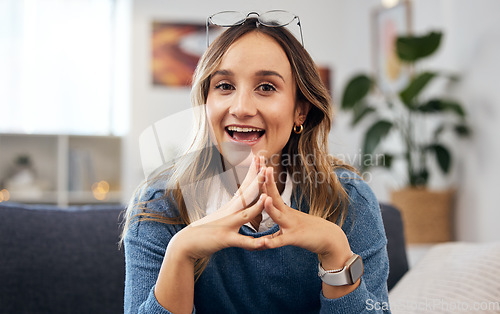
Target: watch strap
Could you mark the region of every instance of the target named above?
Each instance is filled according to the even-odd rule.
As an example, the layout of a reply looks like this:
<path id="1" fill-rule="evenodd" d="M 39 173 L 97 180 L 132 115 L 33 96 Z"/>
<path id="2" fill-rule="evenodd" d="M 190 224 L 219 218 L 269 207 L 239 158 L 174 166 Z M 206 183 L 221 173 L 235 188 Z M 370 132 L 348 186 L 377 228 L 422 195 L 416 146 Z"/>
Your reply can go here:
<path id="1" fill-rule="evenodd" d="M 364 271 L 362 264 L 361 258 L 358 254 L 353 254 L 351 258 L 347 261 L 345 265 L 342 269 L 332 270 L 324 270 L 320 262 L 318 265 L 318 275 L 322 281 L 329 285 L 336 286 L 351 285 L 355 283 L 361 276 Z M 361 271 L 358 269 L 355 273 L 350 267 L 355 263 L 361 263 Z"/>

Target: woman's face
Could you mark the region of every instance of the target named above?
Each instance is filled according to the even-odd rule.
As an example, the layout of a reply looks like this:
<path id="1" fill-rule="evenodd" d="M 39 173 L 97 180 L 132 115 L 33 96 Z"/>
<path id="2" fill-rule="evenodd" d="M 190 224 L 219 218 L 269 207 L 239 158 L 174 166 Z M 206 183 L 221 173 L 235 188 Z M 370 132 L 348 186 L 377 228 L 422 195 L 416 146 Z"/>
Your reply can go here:
<path id="1" fill-rule="evenodd" d="M 274 165 L 278 165 L 281 159 L 281 151 L 288 141 L 294 124 L 301 125 L 306 116 L 301 113 L 303 106 L 296 106 L 296 86 L 288 59 L 284 51 L 276 41 L 267 35 L 255 32 L 250 32 L 243 36 L 230 46 L 224 55 L 220 64 L 211 77 L 206 109 L 209 122 L 215 139 L 224 158 L 235 166 L 242 163 L 248 165 L 252 155 L 263 155 Z"/>

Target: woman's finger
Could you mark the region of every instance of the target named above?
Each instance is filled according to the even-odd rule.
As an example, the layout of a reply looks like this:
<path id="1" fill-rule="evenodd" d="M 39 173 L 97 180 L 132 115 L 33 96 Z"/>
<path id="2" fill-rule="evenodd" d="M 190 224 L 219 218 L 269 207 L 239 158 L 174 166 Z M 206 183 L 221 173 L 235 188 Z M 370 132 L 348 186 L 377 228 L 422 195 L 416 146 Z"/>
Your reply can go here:
<path id="1" fill-rule="evenodd" d="M 265 185 L 265 176 L 264 174 L 266 169 L 265 160 L 263 156 L 259 156 L 258 161 L 259 159 L 258 177 L 259 187 L 259 191 L 260 189 L 261 193 L 265 193 L 263 188 L 265 188 L 264 183 Z"/>
<path id="2" fill-rule="evenodd" d="M 259 194 L 263 193 L 263 189 L 262 187 L 265 181 L 264 170 L 265 172 L 265 158 L 262 156 L 257 156 L 257 155 L 253 157 L 251 165 L 246 176 L 238 190 L 236 192 L 234 197 L 239 198 L 240 205 L 238 209 L 244 208 L 248 206 L 254 202 Z"/>
<path id="3" fill-rule="evenodd" d="M 245 209 L 239 211 L 233 214 L 233 217 L 235 217 L 233 222 L 236 226 L 240 226 L 251 221 L 253 219 L 264 210 L 264 202 L 263 200 L 267 197 L 263 193 L 256 203 L 249 207 Z"/>
<path id="4" fill-rule="evenodd" d="M 262 237 L 267 238 L 274 238 L 279 236 L 282 235 L 282 230 L 280 229 L 276 232 Z"/>
<path id="5" fill-rule="evenodd" d="M 260 162 L 259 156 L 254 155 L 252 159 L 252 161 L 247 173 L 241 184 L 239 188 L 240 191 L 240 189 L 242 190 L 248 187 L 255 178 L 256 177 L 259 170 L 258 169 L 258 165 Z"/>
<path id="6" fill-rule="evenodd" d="M 277 208 L 274 204 L 274 200 L 270 197 L 266 197 L 264 200 L 264 209 L 269 215 L 274 222 L 281 226 L 286 227 L 287 227 L 286 218 L 284 213 Z"/>
<path id="7" fill-rule="evenodd" d="M 234 203 L 233 201 L 232 211 L 237 211 L 247 207 L 251 205 L 255 202 L 260 193 L 261 187 L 260 189 L 261 182 L 264 182 L 264 177 L 263 170 L 261 170 L 249 185 L 245 188 L 240 188 L 235 194 L 234 199 L 233 197 Z"/>
<path id="8" fill-rule="evenodd" d="M 243 248 L 249 250 L 258 250 L 264 248 L 265 242 L 264 238 L 255 238 L 251 236 L 245 236 L 241 234 L 237 233 L 231 233 L 228 240 L 228 244 L 232 247 L 236 247 Z"/>
<path id="9" fill-rule="evenodd" d="M 265 176 L 263 176 L 263 181 L 261 186 L 262 192 L 263 193 L 268 194 L 267 191 L 267 189 L 265 181 Z M 265 174 L 265 169 L 263 169 L 264 171 Z"/>
<path id="10" fill-rule="evenodd" d="M 265 176 L 265 180 L 266 192 L 273 200 L 274 205 L 280 209 L 284 203 L 278 190 L 274 178 L 273 168 L 270 167 L 266 169 Z"/>
<path id="11" fill-rule="evenodd" d="M 262 159 L 261 157 L 263 156 L 257 156 L 253 157 L 255 158 L 255 168 L 257 174 L 260 170 L 262 166 Z"/>
<path id="12" fill-rule="evenodd" d="M 266 249 L 271 249 L 281 247 L 288 245 L 290 245 L 289 241 L 289 237 L 288 235 L 281 232 L 281 230 L 276 233 L 272 235 L 269 237 L 264 237 L 264 244 L 263 244 Z"/>
<path id="13" fill-rule="evenodd" d="M 264 156 L 259 156 L 259 166 L 258 170 L 262 169 L 264 167 L 265 169 L 266 165 L 266 160 Z"/>

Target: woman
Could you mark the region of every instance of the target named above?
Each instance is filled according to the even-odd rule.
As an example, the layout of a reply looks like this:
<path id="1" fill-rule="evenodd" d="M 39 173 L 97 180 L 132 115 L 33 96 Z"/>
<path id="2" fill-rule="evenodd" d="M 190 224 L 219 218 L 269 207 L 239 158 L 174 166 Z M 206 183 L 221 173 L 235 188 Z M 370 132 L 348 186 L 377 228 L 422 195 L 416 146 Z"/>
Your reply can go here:
<path id="1" fill-rule="evenodd" d="M 261 19 L 248 18 L 241 24 L 230 27 L 212 43 L 199 62 L 193 81 L 192 104 L 202 109 L 197 134 L 189 154 L 139 189 L 128 208 L 123 240 L 125 245 L 126 267 L 125 311 L 147 313 L 241 313 L 357 313 L 367 310 L 367 304 L 387 303 L 387 286 L 388 263 L 385 236 L 377 201 L 368 186 L 350 168 L 328 154 L 327 138 L 331 123 L 331 101 L 311 58 L 298 40 L 283 27 L 265 26 Z"/>

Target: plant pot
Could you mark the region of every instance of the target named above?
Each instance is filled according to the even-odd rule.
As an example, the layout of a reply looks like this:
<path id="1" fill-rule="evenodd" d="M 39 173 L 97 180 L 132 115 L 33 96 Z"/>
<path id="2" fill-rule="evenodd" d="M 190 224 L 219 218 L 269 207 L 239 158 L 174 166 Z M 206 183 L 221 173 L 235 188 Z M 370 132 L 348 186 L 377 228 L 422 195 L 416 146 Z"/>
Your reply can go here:
<path id="1" fill-rule="evenodd" d="M 406 188 L 404 189 L 391 192 L 391 198 L 392 204 L 400 210 L 404 226 L 406 243 L 429 243 L 446 242 L 452 240 L 452 213 L 454 190 L 436 191 L 431 191 L 427 189 Z"/>

